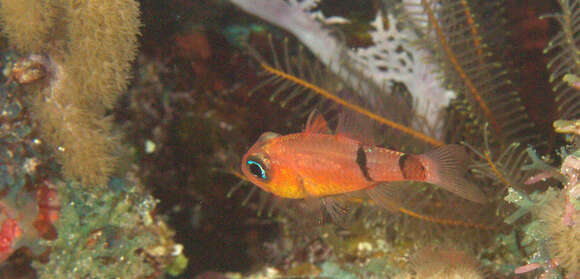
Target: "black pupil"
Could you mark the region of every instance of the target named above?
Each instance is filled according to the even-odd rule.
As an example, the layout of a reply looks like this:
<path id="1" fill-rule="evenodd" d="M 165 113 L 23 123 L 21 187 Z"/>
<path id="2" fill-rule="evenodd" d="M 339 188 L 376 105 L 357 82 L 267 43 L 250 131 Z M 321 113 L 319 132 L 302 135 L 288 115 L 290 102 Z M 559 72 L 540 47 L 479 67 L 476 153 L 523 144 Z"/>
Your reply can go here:
<path id="1" fill-rule="evenodd" d="M 249 167 L 250 170 L 253 175 L 259 178 L 263 178 L 264 174 L 263 175 L 263 170 L 256 164 L 250 164 Z"/>

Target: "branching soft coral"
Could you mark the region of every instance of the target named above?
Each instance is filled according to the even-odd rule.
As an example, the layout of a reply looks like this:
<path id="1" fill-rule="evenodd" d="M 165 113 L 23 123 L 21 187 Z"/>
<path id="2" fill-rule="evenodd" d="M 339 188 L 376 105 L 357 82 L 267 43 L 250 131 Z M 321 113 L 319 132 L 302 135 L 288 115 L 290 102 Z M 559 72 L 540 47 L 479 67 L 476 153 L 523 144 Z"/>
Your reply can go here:
<path id="1" fill-rule="evenodd" d="M 119 143 L 118 137 L 113 136 L 111 122 L 105 117 L 106 109 L 110 109 L 127 86 L 131 61 L 135 58 L 137 36 L 140 24 L 138 3 L 133 0 L 114 0 L 108 1 L 86 0 L 78 1 L 2 0 L 0 7 L 0 14 L 4 32 L 13 47 L 25 53 L 30 54 L 29 59 L 33 60 L 44 67 L 47 75 L 42 84 L 34 84 L 29 86 L 34 95 L 33 102 L 34 117 L 40 122 L 44 138 L 54 149 L 67 177 L 80 180 L 83 184 L 104 185 L 117 167 Z"/>

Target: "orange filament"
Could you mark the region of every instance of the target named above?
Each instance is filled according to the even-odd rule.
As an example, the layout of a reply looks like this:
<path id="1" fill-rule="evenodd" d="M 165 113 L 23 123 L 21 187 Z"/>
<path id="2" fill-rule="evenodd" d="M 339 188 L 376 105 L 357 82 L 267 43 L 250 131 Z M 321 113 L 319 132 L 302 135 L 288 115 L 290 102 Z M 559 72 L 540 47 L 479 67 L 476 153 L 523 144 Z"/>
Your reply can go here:
<path id="1" fill-rule="evenodd" d="M 492 161 L 488 151 L 483 152 L 485 159 L 490 167 L 491 167 L 492 171 L 501 182 L 507 187 L 511 187 L 511 183 L 507 180 Z"/>
<path id="2" fill-rule="evenodd" d="M 482 56 L 483 58 L 483 50 L 481 46 L 481 41 L 478 32 L 476 24 L 472 14 L 471 15 L 470 9 L 466 0 L 460 0 L 461 4 L 464 8 L 465 10 L 464 12 L 467 18 L 467 22 L 470 27 L 470 29 L 474 39 L 474 44 L 477 50 L 478 55 L 480 59 L 481 64 L 483 61 Z"/>
<path id="3" fill-rule="evenodd" d="M 420 0 L 428 16 L 429 20 L 436 32 L 439 39 L 440 44 L 444 49 L 452 65 L 453 65 L 459 76 L 465 83 L 465 84 L 479 105 L 483 112 L 489 120 L 497 134 L 501 135 L 501 129 L 491 112 L 491 111 L 481 96 L 478 90 L 473 83 L 457 59 L 446 38 L 431 8 L 427 2 L 427 0 Z"/>
<path id="4" fill-rule="evenodd" d="M 234 169 L 230 169 L 226 172 L 229 173 L 242 180 L 245 181 L 249 182 L 249 181 L 245 176 L 245 175 L 238 171 Z"/>
<path id="5" fill-rule="evenodd" d="M 310 90 L 322 96 L 348 108 L 354 111 L 402 132 L 435 146 L 445 145 L 445 143 L 422 133 L 387 119 L 349 102 L 315 85 L 297 77 L 274 68 L 262 62 L 261 65 L 267 72 L 293 82 Z"/>
<path id="6" fill-rule="evenodd" d="M 429 216 L 423 215 L 401 207 L 399 210 L 402 213 L 421 220 L 425 221 L 439 224 L 443 225 L 463 227 L 468 228 L 472 228 L 484 230 L 498 230 L 498 228 L 494 226 L 476 223 L 467 222 L 460 220 L 445 219 Z"/>

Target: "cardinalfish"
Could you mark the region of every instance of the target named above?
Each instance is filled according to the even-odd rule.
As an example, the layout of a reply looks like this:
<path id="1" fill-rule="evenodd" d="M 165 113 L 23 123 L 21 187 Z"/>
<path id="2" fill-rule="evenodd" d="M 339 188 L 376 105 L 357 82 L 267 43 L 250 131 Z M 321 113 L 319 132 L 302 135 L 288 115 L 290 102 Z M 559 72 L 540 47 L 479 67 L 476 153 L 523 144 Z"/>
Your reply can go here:
<path id="1" fill-rule="evenodd" d="M 392 211 L 397 211 L 402 208 L 399 202 L 400 192 L 405 190 L 400 181 L 418 181 L 433 184 L 473 202 L 484 203 L 486 199 L 484 195 L 479 189 L 464 178 L 466 168 L 467 154 L 461 145 L 444 145 L 424 154 L 416 155 L 408 154 L 366 143 L 348 131 L 348 127 L 339 123 L 336 133 L 331 133 L 326 121 L 320 113 L 314 111 L 310 114 L 304 132 L 285 135 L 281 135 L 271 132 L 264 133 L 243 157 L 242 172 L 251 182 L 264 190 L 280 197 L 294 199 L 321 198 L 323 207 L 331 211 L 341 207 L 334 199 L 337 195 L 363 191 L 377 204 Z"/>

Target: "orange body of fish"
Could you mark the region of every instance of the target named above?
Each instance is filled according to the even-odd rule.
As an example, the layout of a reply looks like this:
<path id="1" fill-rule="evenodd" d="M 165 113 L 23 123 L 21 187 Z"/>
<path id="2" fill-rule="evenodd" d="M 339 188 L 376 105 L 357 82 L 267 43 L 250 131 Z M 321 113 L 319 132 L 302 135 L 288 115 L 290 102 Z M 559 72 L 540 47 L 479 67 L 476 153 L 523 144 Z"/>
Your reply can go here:
<path id="1" fill-rule="evenodd" d="M 363 143 L 347 135 L 331 134 L 322 116 L 314 114 L 310 116 L 304 132 L 282 136 L 271 132 L 264 133 L 243 157 L 242 172 L 253 183 L 263 189 L 280 197 L 297 199 L 312 197 L 319 198 L 365 190 L 374 201 L 390 209 L 396 209 L 396 193 L 401 186 L 391 182 L 404 181 L 421 181 L 433 184 L 469 200 L 482 203 L 486 200 L 483 193 L 475 186 L 463 178 L 467 158 L 462 146 L 456 145 L 445 145 L 422 155 L 412 155 Z"/>

